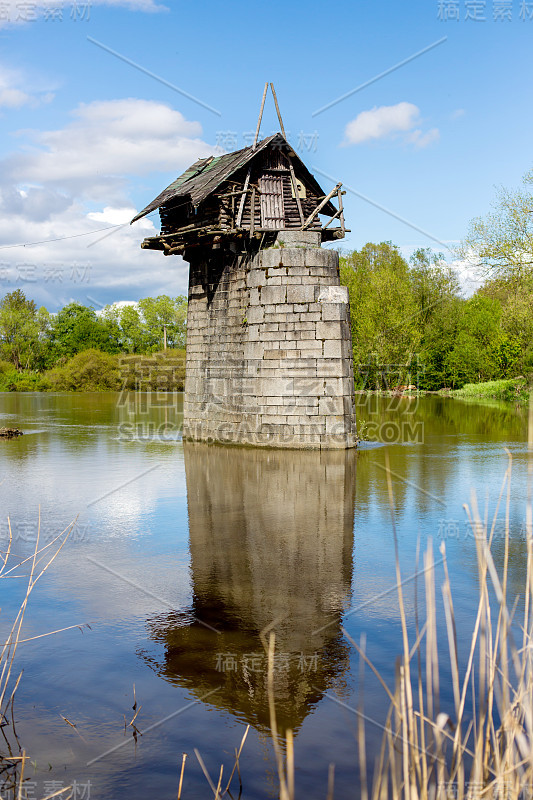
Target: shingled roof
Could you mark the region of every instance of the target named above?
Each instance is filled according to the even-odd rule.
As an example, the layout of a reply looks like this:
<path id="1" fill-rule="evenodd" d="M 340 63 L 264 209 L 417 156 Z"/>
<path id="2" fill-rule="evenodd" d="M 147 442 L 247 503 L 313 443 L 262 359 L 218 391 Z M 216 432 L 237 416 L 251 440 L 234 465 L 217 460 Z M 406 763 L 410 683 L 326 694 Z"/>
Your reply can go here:
<path id="1" fill-rule="evenodd" d="M 249 162 L 268 146 L 272 145 L 290 152 L 297 171 L 304 177 L 307 184 L 320 196 L 326 195 L 316 180 L 280 132 L 257 143 L 255 147 L 248 147 L 216 157 L 212 156 L 198 160 L 164 190 L 150 203 L 132 219 L 131 223 L 137 221 L 151 212 L 177 198 L 188 198 L 195 208 L 218 188 L 227 179 L 238 170 Z M 320 213 L 334 214 L 336 210 L 329 201 Z"/>

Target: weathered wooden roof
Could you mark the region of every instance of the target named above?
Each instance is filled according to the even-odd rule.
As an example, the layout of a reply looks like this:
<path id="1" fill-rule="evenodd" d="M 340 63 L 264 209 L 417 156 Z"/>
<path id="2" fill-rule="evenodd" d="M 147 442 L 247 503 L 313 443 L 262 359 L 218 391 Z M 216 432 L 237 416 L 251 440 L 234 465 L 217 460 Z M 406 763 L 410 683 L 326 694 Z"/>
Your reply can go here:
<path id="1" fill-rule="evenodd" d="M 305 181 L 308 186 L 315 191 L 318 196 L 326 195 L 316 180 L 286 140 L 279 132 L 257 143 L 255 148 L 249 147 L 216 157 L 212 156 L 198 160 L 192 165 L 131 220 L 132 223 L 138 220 L 158 208 L 179 197 L 186 198 L 196 207 L 219 187 L 221 183 L 228 179 L 238 170 L 249 162 L 263 150 L 272 145 L 292 153 L 295 169 Z M 336 210 L 329 201 L 321 213 L 328 214 L 334 214 Z"/>

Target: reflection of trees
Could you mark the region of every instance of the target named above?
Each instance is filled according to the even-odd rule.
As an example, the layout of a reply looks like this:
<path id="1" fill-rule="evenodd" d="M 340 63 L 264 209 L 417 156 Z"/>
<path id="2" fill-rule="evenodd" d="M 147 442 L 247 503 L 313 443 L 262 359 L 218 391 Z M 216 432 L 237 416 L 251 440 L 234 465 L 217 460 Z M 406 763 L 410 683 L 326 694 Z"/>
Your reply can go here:
<path id="1" fill-rule="evenodd" d="M 188 615 L 170 614 L 149 620 L 151 637 L 165 645 L 164 659 L 152 663 L 155 670 L 168 681 L 184 686 L 199 697 L 220 686 L 208 702 L 229 710 L 258 727 L 269 727 L 265 680 L 266 657 L 259 633 L 272 624 L 276 635 L 276 702 L 280 728 L 297 728 L 333 681 L 339 681 L 348 664 L 348 654 L 340 632 L 341 615 L 349 602 L 351 585 L 356 453 L 352 451 L 327 453 L 211 447 L 203 444 L 184 443 L 194 600 Z M 201 623 L 217 628 L 217 634 Z"/>
<path id="2" fill-rule="evenodd" d="M 419 493 L 411 485 L 393 478 L 396 505 L 399 510 L 412 498 L 417 510 L 425 514 L 436 507 L 430 495 L 448 499 L 451 485 L 457 474 L 459 463 L 457 447 L 465 442 L 472 445 L 470 452 L 466 450 L 461 460 L 480 458 L 484 444 L 494 448 L 512 441 L 527 441 L 527 410 L 513 407 L 475 404 L 438 396 L 412 397 L 385 397 L 374 395 L 362 395 L 355 408 L 359 426 L 364 421 L 376 422 L 377 426 L 391 423 L 404 437 L 399 439 L 400 444 L 407 442 L 406 447 L 389 446 L 389 453 L 391 470 L 430 494 Z M 363 452 L 358 462 L 358 505 L 370 505 L 376 501 L 381 505 L 388 504 L 386 474 L 373 466 L 376 460 L 384 466 L 384 457 L 381 449 Z M 422 426 L 422 440 L 410 445 L 409 432 L 416 423 Z M 468 500 L 469 485 L 465 485 L 463 501 Z M 506 465 L 502 459 L 502 478 Z"/>

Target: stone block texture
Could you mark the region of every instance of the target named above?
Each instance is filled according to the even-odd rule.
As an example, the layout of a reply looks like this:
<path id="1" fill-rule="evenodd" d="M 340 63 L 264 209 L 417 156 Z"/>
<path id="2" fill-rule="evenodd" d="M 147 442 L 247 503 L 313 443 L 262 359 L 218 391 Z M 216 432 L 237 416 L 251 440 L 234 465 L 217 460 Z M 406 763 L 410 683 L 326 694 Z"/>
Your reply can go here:
<path id="1" fill-rule="evenodd" d="M 356 446 L 355 406 L 348 290 L 339 283 L 338 252 L 314 246 L 294 246 L 261 250 L 252 256 L 213 250 L 198 256 L 193 250 L 186 254 L 190 262 L 188 324 L 183 434 L 185 439 L 282 448 L 344 449 Z"/>

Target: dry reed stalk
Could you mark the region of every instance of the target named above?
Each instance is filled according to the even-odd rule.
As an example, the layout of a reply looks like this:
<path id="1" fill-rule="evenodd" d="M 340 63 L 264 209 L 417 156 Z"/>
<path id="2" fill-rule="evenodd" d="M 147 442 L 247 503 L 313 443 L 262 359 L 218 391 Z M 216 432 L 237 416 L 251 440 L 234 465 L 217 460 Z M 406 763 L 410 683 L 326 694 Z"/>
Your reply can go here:
<path id="1" fill-rule="evenodd" d="M 294 788 L 294 776 L 287 776 L 283 756 L 280 744 L 276 715 L 274 685 L 274 664 L 275 642 L 275 634 L 271 631 L 269 635 L 268 645 L 267 692 L 269 708 L 271 734 L 278 772 L 278 778 L 280 786 L 280 800 L 294 800 L 294 794 L 291 796 L 289 792 L 289 785 Z"/>
<path id="2" fill-rule="evenodd" d="M 3 773 L 8 773 L 12 782 L 10 789 L 15 797 L 22 798 L 26 755 L 24 750 L 19 760 L 13 756 L 12 747 L 4 730 L 7 719 L 7 711 L 11 708 L 11 726 L 14 736 L 18 743 L 15 727 L 14 712 L 14 698 L 21 679 L 22 673 L 16 678 L 14 686 L 8 694 L 16 654 L 19 644 L 59 632 L 55 631 L 21 640 L 21 632 L 30 596 L 35 586 L 57 557 L 65 544 L 75 523 L 71 524 L 44 546 L 40 547 L 41 519 L 39 508 L 37 536 L 33 553 L 8 569 L 13 539 L 10 521 L 8 517 L 9 540 L 6 552 L 0 559 L 0 579 L 19 576 L 10 574 L 28 562 L 30 569 L 25 595 L 10 629 L 7 639 L 0 647 L 0 719 L 4 720 L 1 730 L 9 752 L 9 756 L 0 758 Z M 16 771 L 20 760 L 20 774 Z M 64 630 L 82 626 L 70 626 Z"/>
<path id="3" fill-rule="evenodd" d="M 184 772 L 187 755 L 188 754 L 184 753 L 182 755 L 182 762 L 180 776 L 178 789 L 177 800 L 181 800 L 181 796 L 183 783 Z"/>
<path id="4" fill-rule="evenodd" d="M 221 765 L 217 787 L 215 787 L 199 751 L 195 747 L 194 751 L 201 768 L 214 795 L 215 800 L 219 800 L 229 793 L 231 797 L 230 786 L 236 770 L 238 774 L 240 789 L 239 798 L 242 791 L 242 781 L 240 772 L 239 761 L 251 725 L 247 725 L 241 741 L 239 749 L 235 748 L 235 762 L 225 790 L 221 792 L 223 772 L 223 765 Z M 184 771 L 187 754 L 183 753 L 181 771 L 178 792 L 178 800 L 180 800 L 183 782 Z"/>
<path id="5" fill-rule="evenodd" d="M 533 519 L 532 508 L 533 460 L 533 397 L 532 393 L 529 438 L 526 580 L 521 620 L 517 620 L 518 597 L 510 608 L 507 596 L 510 546 L 510 512 L 512 457 L 510 451 L 494 517 L 489 527 L 488 504 L 482 517 L 474 493 L 466 509 L 475 538 L 478 575 L 478 599 L 465 667 L 461 667 L 453 596 L 444 543 L 441 547 L 444 578 L 442 592 L 453 705 L 453 719 L 439 710 L 439 649 L 437 639 L 437 618 L 435 565 L 431 541 L 423 558 L 425 578 L 425 621 L 420 627 L 417 607 L 415 617 L 415 643 L 410 647 L 401 578 L 390 467 L 386 460 L 387 482 L 392 521 L 403 655 L 397 666 L 394 694 L 361 648 L 345 633 L 359 655 L 361 664 L 369 665 L 389 696 L 390 708 L 380 753 L 376 761 L 371 794 L 372 800 L 447 800 L 453 782 L 455 800 L 522 800 L 533 793 L 533 622 L 531 612 L 533 601 Z M 505 495 L 505 538 L 502 571 L 498 573 L 491 550 L 500 504 Z M 360 761 L 363 768 L 364 731 L 359 725 Z M 473 700 L 470 720 L 465 711 L 469 694 Z M 366 799 L 365 776 L 361 771 L 361 795 Z M 411 661 L 417 656 L 418 676 L 411 668 Z M 520 635 L 520 649 L 515 642 L 517 630 Z M 412 706 L 417 697 L 418 709 Z"/>

